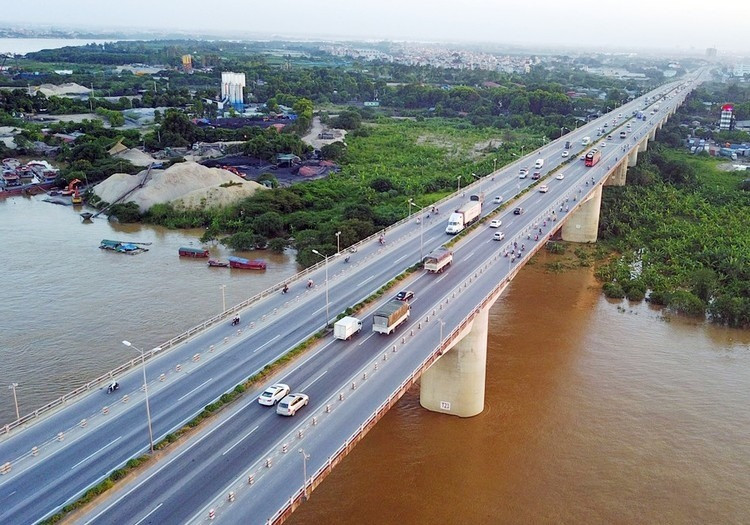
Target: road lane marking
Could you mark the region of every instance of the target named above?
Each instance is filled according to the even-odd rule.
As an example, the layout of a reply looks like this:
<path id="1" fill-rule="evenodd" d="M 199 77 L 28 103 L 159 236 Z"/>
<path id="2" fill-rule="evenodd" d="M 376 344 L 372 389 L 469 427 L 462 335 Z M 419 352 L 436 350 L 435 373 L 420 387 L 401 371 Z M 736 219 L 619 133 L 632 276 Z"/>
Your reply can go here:
<path id="1" fill-rule="evenodd" d="M 408 253 L 394 261 L 394 265 L 395 264 L 408 257 L 412 255 L 413 254 Z"/>
<path id="2" fill-rule="evenodd" d="M 308 390 L 312 385 L 320 379 L 327 374 L 328 370 L 326 370 L 310 383 L 304 387 L 304 390 Z"/>
<path id="3" fill-rule="evenodd" d="M 156 506 L 156 507 L 140 520 L 133 525 L 139 525 L 164 504 L 162 503 Z"/>
<path id="4" fill-rule="evenodd" d="M 223 451 L 222 456 L 226 455 L 228 453 L 240 443 L 245 439 L 251 435 L 253 433 L 259 428 L 259 425 L 255 427 L 231 446 L 224 452 Z"/>
<path id="5" fill-rule="evenodd" d="M 375 334 L 375 332 L 371 332 L 369 336 L 368 336 L 357 345 L 360 346 L 366 342 L 370 338 Z"/>
<path id="6" fill-rule="evenodd" d="M 90 459 L 104 450 L 122 438 L 122 436 L 120 436 L 115 439 L 97 451 L 88 456 L 71 467 L 71 470 L 73 470 L 79 466 L 83 463 Z"/>
<path id="7" fill-rule="evenodd" d="M 440 282 L 441 281 L 449 275 L 446 273 L 444 273 L 444 275 L 440 277 L 436 280 L 436 282 Z"/>
<path id="8" fill-rule="evenodd" d="M 180 401 L 187 397 L 207 384 L 212 381 L 213 378 L 209 378 L 209 379 L 205 381 L 201 384 L 182 396 L 182 397 L 178 398 L 178 401 Z"/>
<path id="9" fill-rule="evenodd" d="M 254 353 L 260 350 L 271 343 L 275 340 L 280 337 L 281 334 L 279 334 L 277 335 L 265 343 L 254 350 L 253 351 L 252 353 Z"/>
<path id="10" fill-rule="evenodd" d="M 371 280 L 375 278 L 375 275 L 373 275 L 363 281 L 357 285 L 357 288 L 362 286 Z"/>

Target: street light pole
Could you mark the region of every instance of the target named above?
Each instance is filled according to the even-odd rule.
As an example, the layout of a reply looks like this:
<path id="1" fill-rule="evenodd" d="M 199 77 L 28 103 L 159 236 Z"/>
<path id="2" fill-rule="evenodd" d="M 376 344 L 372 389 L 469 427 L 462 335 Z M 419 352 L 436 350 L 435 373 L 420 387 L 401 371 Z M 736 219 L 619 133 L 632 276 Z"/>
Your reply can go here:
<path id="1" fill-rule="evenodd" d="M 225 291 L 226 286 L 225 284 L 221 284 L 220 287 L 222 294 L 222 313 L 226 311 Z"/>
<path id="2" fill-rule="evenodd" d="M 153 454 L 154 450 L 153 434 L 152 427 L 148 392 L 145 363 L 145 355 L 143 351 L 133 345 L 129 341 L 123 340 L 122 342 L 125 346 L 133 348 L 138 351 L 141 355 L 143 379 L 146 405 L 146 409 L 148 426 L 150 449 L 151 454 Z M 152 350 L 152 352 L 159 352 L 162 348 L 157 347 Z"/>
<path id="3" fill-rule="evenodd" d="M 337 241 L 337 254 L 341 253 L 340 252 L 340 239 L 341 231 L 337 231 L 335 234 Z"/>
<path id="4" fill-rule="evenodd" d="M 493 161 L 493 174 L 496 170 L 497 158 L 494 158 Z"/>
<path id="5" fill-rule="evenodd" d="M 443 330 L 445 323 L 442 319 L 438 319 L 438 321 L 440 325 L 440 337 L 439 344 L 442 345 L 443 339 Z"/>
<path id="6" fill-rule="evenodd" d="M 413 199 L 410 198 L 408 201 L 409 208 L 408 215 L 409 219 L 411 216 L 411 206 L 414 204 Z"/>
<path id="7" fill-rule="evenodd" d="M 304 449 L 301 448 L 297 451 L 302 454 L 303 460 L 303 496 L 306 501 L 307 499 L 307 485 L 306 462 L 310 459 L 310 455 L 305 453 Z"/>
<path id="8" fill-rule="evenodd" d="M 17 420 L 20 419 L 20 414 L 19 409 L 16 392 L 16 388 L 18 387 L 18 383 L 13 382 L 8 388 L 13 392 L 14 401 L 17 418 Z"/>
<path id="9" fill-rule="evenodd" d="M 460 191 L 460 185 L 461 175 L 457 176 L 457 193 L 461 192 Z"/>
<path id="10" fill-rule="evenodd" d="M 324 326 L 327 327 L 329 324 L 329 289 L 328 266 L 328 256 L 322 254 L 313 248 L 312 252 L 324 258 L 325 262 L 326 294 L 326 321 Z"/>

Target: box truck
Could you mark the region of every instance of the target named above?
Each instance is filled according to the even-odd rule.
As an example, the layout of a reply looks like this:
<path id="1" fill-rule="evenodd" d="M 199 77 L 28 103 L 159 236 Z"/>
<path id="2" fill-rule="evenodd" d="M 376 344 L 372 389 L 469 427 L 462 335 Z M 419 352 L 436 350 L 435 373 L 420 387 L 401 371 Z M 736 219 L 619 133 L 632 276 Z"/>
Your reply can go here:
<path id="1" fill-rule="evenodd" d="M 392 300 L 382 306 L 374 313 L 373 320 L 373 332 L 381 333 L 388 335 L 392 333 L 399 325 L 408 320 L 410 313 L 410 304 L 406 301 Z"/>
<path id="2" fill-rule="evenodd" d="M 342 318 L 334 323 L 334 338 L 343 340 L 347 340 L 362 329 L 362 321 L 354 317 L 348 316 Z"/>
<path id="3" fill-rule="evenodd" d="M 449 217 L 448 224 L 445 230 L 447 234 L 456 234 L 460 232 L 466 227 L 470 225 L 477 220 L 481 214 L 481 202 L 477 200 L 471 200 L 465 203 L 457 209 Z"/>
<path id="4" fill-rule="evenodd" d="M 423 259 L 424 267 L 428 272 L 437 273 L 441 272 L 447 266 L 451 264 L 453 257 L 452 251 L 448 248 L 442 246 L 434 250 Z"/>

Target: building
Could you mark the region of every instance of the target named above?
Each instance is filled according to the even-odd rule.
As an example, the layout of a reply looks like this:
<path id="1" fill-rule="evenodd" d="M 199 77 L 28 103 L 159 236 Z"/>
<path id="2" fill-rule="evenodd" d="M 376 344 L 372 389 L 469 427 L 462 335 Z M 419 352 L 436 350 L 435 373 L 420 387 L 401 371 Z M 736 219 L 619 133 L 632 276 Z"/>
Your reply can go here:
<path id="1" fill-rule="evenodd" d="M 237 111 L 242 112 L 244 109 L 244 97 L 243 90 L 246 84 L 245 75 L 244 73 L 222 72 L 222 99 L 232 105 Z"/>
<path id="2" fill-rule="evenodd" d="M 733 106 L 730 104 L 726 104 L 722 106 L 720 121 L 720 130 L 729 130 L 733 129 Z"/>
<path id="3" fill-rule="evenodd" d="M 750 75 L 750 64 L 735 64 L 733 71 L 733 76 L 738 77 L 743 77 L 746 75 Z"/>
<path id="4" fill-rule="evenodd" d="M 193 73 L 192 56 L 189 54 L 185 54 L 187 55 L 182 55 L 182 59 L 181 57 L 182 63 L 183 71 L 187 73 Z"/>

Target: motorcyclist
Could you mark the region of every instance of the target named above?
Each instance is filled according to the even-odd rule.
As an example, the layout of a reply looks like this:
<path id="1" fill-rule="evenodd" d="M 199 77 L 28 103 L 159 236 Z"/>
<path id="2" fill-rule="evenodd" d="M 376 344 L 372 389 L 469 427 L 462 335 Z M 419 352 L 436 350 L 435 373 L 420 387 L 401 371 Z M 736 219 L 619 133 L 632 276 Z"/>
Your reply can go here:
<path id="1" fill-rule="evenodd" d="M 307 285 L 308 288 L 312 288 L 314 284 L 313 280 L 311 279 L 309 279 Z"/>
<path id="2" fill-rule="evenodd" d="M 288 293 L 288 286 L 286 283 L 283 287 L 282 292 L 283 293 L 285 294 Z"/>

